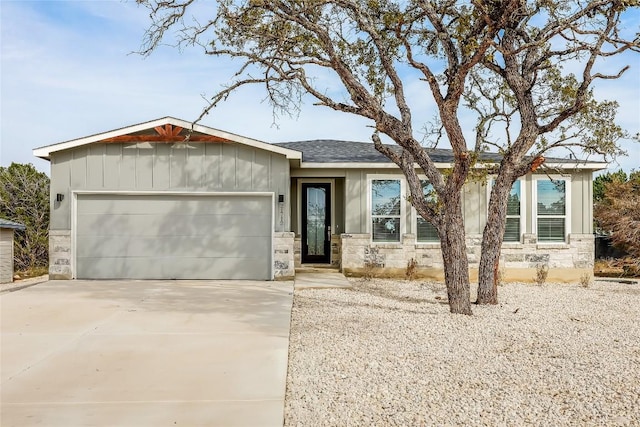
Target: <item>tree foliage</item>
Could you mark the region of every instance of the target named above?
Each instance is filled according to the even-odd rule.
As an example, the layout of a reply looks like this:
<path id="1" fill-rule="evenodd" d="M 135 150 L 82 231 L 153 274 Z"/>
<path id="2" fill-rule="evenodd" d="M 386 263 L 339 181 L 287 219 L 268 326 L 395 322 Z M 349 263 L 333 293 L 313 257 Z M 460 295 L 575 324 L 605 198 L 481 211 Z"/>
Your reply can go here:
<path id="1" fill-rule="evenodd" d="M 25 271 L 38 267 L 44 267 L 48 265 L 48 234 L 50 213 L 49 208 L 49 179 L 47 175 L 37 171 L 33 165 L 13 163 L 8 167 L 0 167 L 0 217 L 21 223 L 26 226 L 26 230 L 16 230 L 14 235 L 15 249 L 15 271 Z"/>
<path id="2" fill-rule="evenodd" d="M 608 179 L 604 178 L 600 180 L 603 188 L 602 194 L 595 206 L 594 215 L 599 228 L 611 235 L 612 244 L 637 259 L 640 259 L 640 171 L 632 172 L 627 180 L 624 171 L 608 174 Z"/>
<path id="3" fill-rule="evenodd" d="M 615 172 L 608 172 L 604 174 L 598 176 L 594 179 L 593 184 L 593 200 L 596 204 L 604 199 L 606 192 L 606 185 L 614 181 L 623 183 L 627 181 L 627 174 L 623 170 L 619 170 Z"/>
<path id="4" fill-rule="evenodd" d="M 240 87 L 255 84 L 263 85 L 276 112 L 296 112 L 305 96 L 313 99 L 316 105 L 370 119 L 374 128 L 372 139 L 377 149 L 395 163 L 407 177 L 411 202 L 420 216 L 432 223 L 440 237 L 451 312 L 470 314 L 468 265 L 461 200 L 462 187 L 490 148 L 504 155 L 491 171 L 496 174 L 490 197 L 488 221 L 483 236 L 478 303 L 496 303 L 498 261 L 505 225 L 506 207 L 511 186 L 518 177 L 537 169 L 554 149 L 572 150 L 577 154 L 611 156 L 622 154 L 616 143 L 626 134 L 614 121 L 617 103 L 595 100 L 591 86 L 595 80 L 619 78 L 629 67 L 609 68 L 599 61 L 629 51 L 639 51 L 638 40 L 621 31 L 622 14 L 639 5 L 638 0 L 572 0 L 552 1 L 498 0 L 494 1 L 416 0 L 219 0 L 208 13 L 194 7 L 195 0 L 137 0 L 149 9 L 151 21 L 140 53 L 149 55 L 173 29 L 179 46 L 201 46 L 207 55 L 231 59 L 238 67 L 229 84 L 211 97 L 199 120 Z M 423 146 L 424 132 L 431 147 L 443 141 L 452 147 L 454 161 L 450 171 L 439 170 Z M 412 114 L 425 99 L 432 101 L 438 117 L 433 123 L 426 123 Z M 471 138 L 465 134 L 463 116 L 475 115 L 475 132 Z M 425 198 L 418 174 L 424 174 L 433 187 L 434 197 Z M 394 152 L 381 142 L 386 137 L 402 148 Z"/>

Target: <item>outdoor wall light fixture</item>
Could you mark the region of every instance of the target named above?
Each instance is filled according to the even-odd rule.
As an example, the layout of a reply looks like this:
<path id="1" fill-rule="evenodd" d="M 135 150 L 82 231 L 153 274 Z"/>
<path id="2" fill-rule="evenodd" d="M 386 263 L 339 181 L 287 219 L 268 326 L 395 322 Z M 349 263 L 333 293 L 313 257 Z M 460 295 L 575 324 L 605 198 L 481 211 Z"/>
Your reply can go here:
<path id="1" fill-rule="evenodd" d="M 279 218 L 280 227 L 280 231 L 284 231 L 284 203 L 285 199 L 284 198 L 284 194 L 279 194 L 278 197 Z"/>
<path id="2" fill-rule="evenodd" d="M 62 202 L 64 199 L 64 194 L 58 193 L 56 195 L 56 201 L 58 202 Z"/>

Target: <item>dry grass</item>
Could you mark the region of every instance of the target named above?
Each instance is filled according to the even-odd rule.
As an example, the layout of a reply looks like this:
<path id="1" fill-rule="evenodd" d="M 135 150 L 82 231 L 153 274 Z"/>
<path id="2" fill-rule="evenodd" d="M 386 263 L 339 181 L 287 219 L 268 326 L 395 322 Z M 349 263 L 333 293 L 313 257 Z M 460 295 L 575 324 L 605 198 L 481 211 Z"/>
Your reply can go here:
<path id="1" fill-rule="evenodd" d="M 595 261 L 594 270 L 594 275 L 601 277 L 640 277 L 640 259 L 629 257 L 618 259 L 611 258 L 605 259 L 599 259 Z"/>
<path id="2" fill-rule="evenodd" d="M 21 280 L 36 277 L 42 276 L 48 274 L 48 266 L 41 266 L 39 267 L 34 267 L 27 270 L 14 272 L 14 278 L 17 278 L 17 280 Z"/>

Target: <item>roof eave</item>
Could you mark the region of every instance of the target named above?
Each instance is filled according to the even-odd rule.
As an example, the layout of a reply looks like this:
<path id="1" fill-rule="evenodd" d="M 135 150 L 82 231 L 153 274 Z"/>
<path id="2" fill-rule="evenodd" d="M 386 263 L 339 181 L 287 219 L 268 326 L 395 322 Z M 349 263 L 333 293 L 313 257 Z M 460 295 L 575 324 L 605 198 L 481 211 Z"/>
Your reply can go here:
<path id="1" fill-rule="evenodd" d="M 301 168 L 330 169 L 400 169 L 395 163 L 389 162 L 337 162 L 333 163 L 327 162 L 306 162 L 302 161 L 300 165 Z M 448 163 L 435 163 L 437 168 L 447 168 L 452 166 Z M 419 165 L 415 164 L 415 168 L 419 168 Z"/>
<path id="2" fill-rule="evenodd" d="M 302 161 L 299 168 L 332 169 L 398 169 L 397 165 L 391 162 L 306 162 Z M 553 163 L 545 164 L 546 167 L 555 169 L 570 170 L 576 170 L 578 169 L 595 171 L 605 169 L 609 165 L 604 162 L 585 162 L 581 163 Z M 445 169 L 453 167 L 453 163 L 443 162 L 438 162 L 434 165 L 439 169 Z M 475 166 L 479 168 L 494 167 L 500 165 L 497 163 L 484 163 Z M 414 168 L 419 168 L 419 164 L 414 164 Z"/>
<path id="3" fill-rule="evenodd" d="M 595 171 L 605 169 L 608 167 L 608 163 L 604 162 L 582 162 L 580 163 L 548 163 L 543 164 L 548 168 L 560 169 L 565 170 L 574 170 L 578 169 Z"/>
<path id="4" fill-rule="evenodd" d="M 0 223 L 0 228 L 3 229 L 25 230 L 26 230 L 26 226 L 23 225 L 18 223 Z"/>

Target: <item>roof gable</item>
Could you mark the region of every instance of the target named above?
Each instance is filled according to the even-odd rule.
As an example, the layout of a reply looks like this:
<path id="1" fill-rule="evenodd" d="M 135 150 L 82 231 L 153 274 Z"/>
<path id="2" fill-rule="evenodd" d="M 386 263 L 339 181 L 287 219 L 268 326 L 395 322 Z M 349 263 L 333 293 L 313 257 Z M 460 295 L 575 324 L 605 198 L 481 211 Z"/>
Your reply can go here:
<path id="1" fill-rule="evenodd" d="M 207 142 L 212 143 L 236 143 L 284 155 L 289 159 L 301 159 L 301 153 L 297 151 L 241 136 L 205 126 L 196 124 L 172 117 L 166 117 L 159 119 L 117 129 L 72 140 L 37 148 L 32 151 L 35 156 L 45 159 L 50 159 L 51 154 L 57 152 L 95 143 L 187 143 Z"/>

